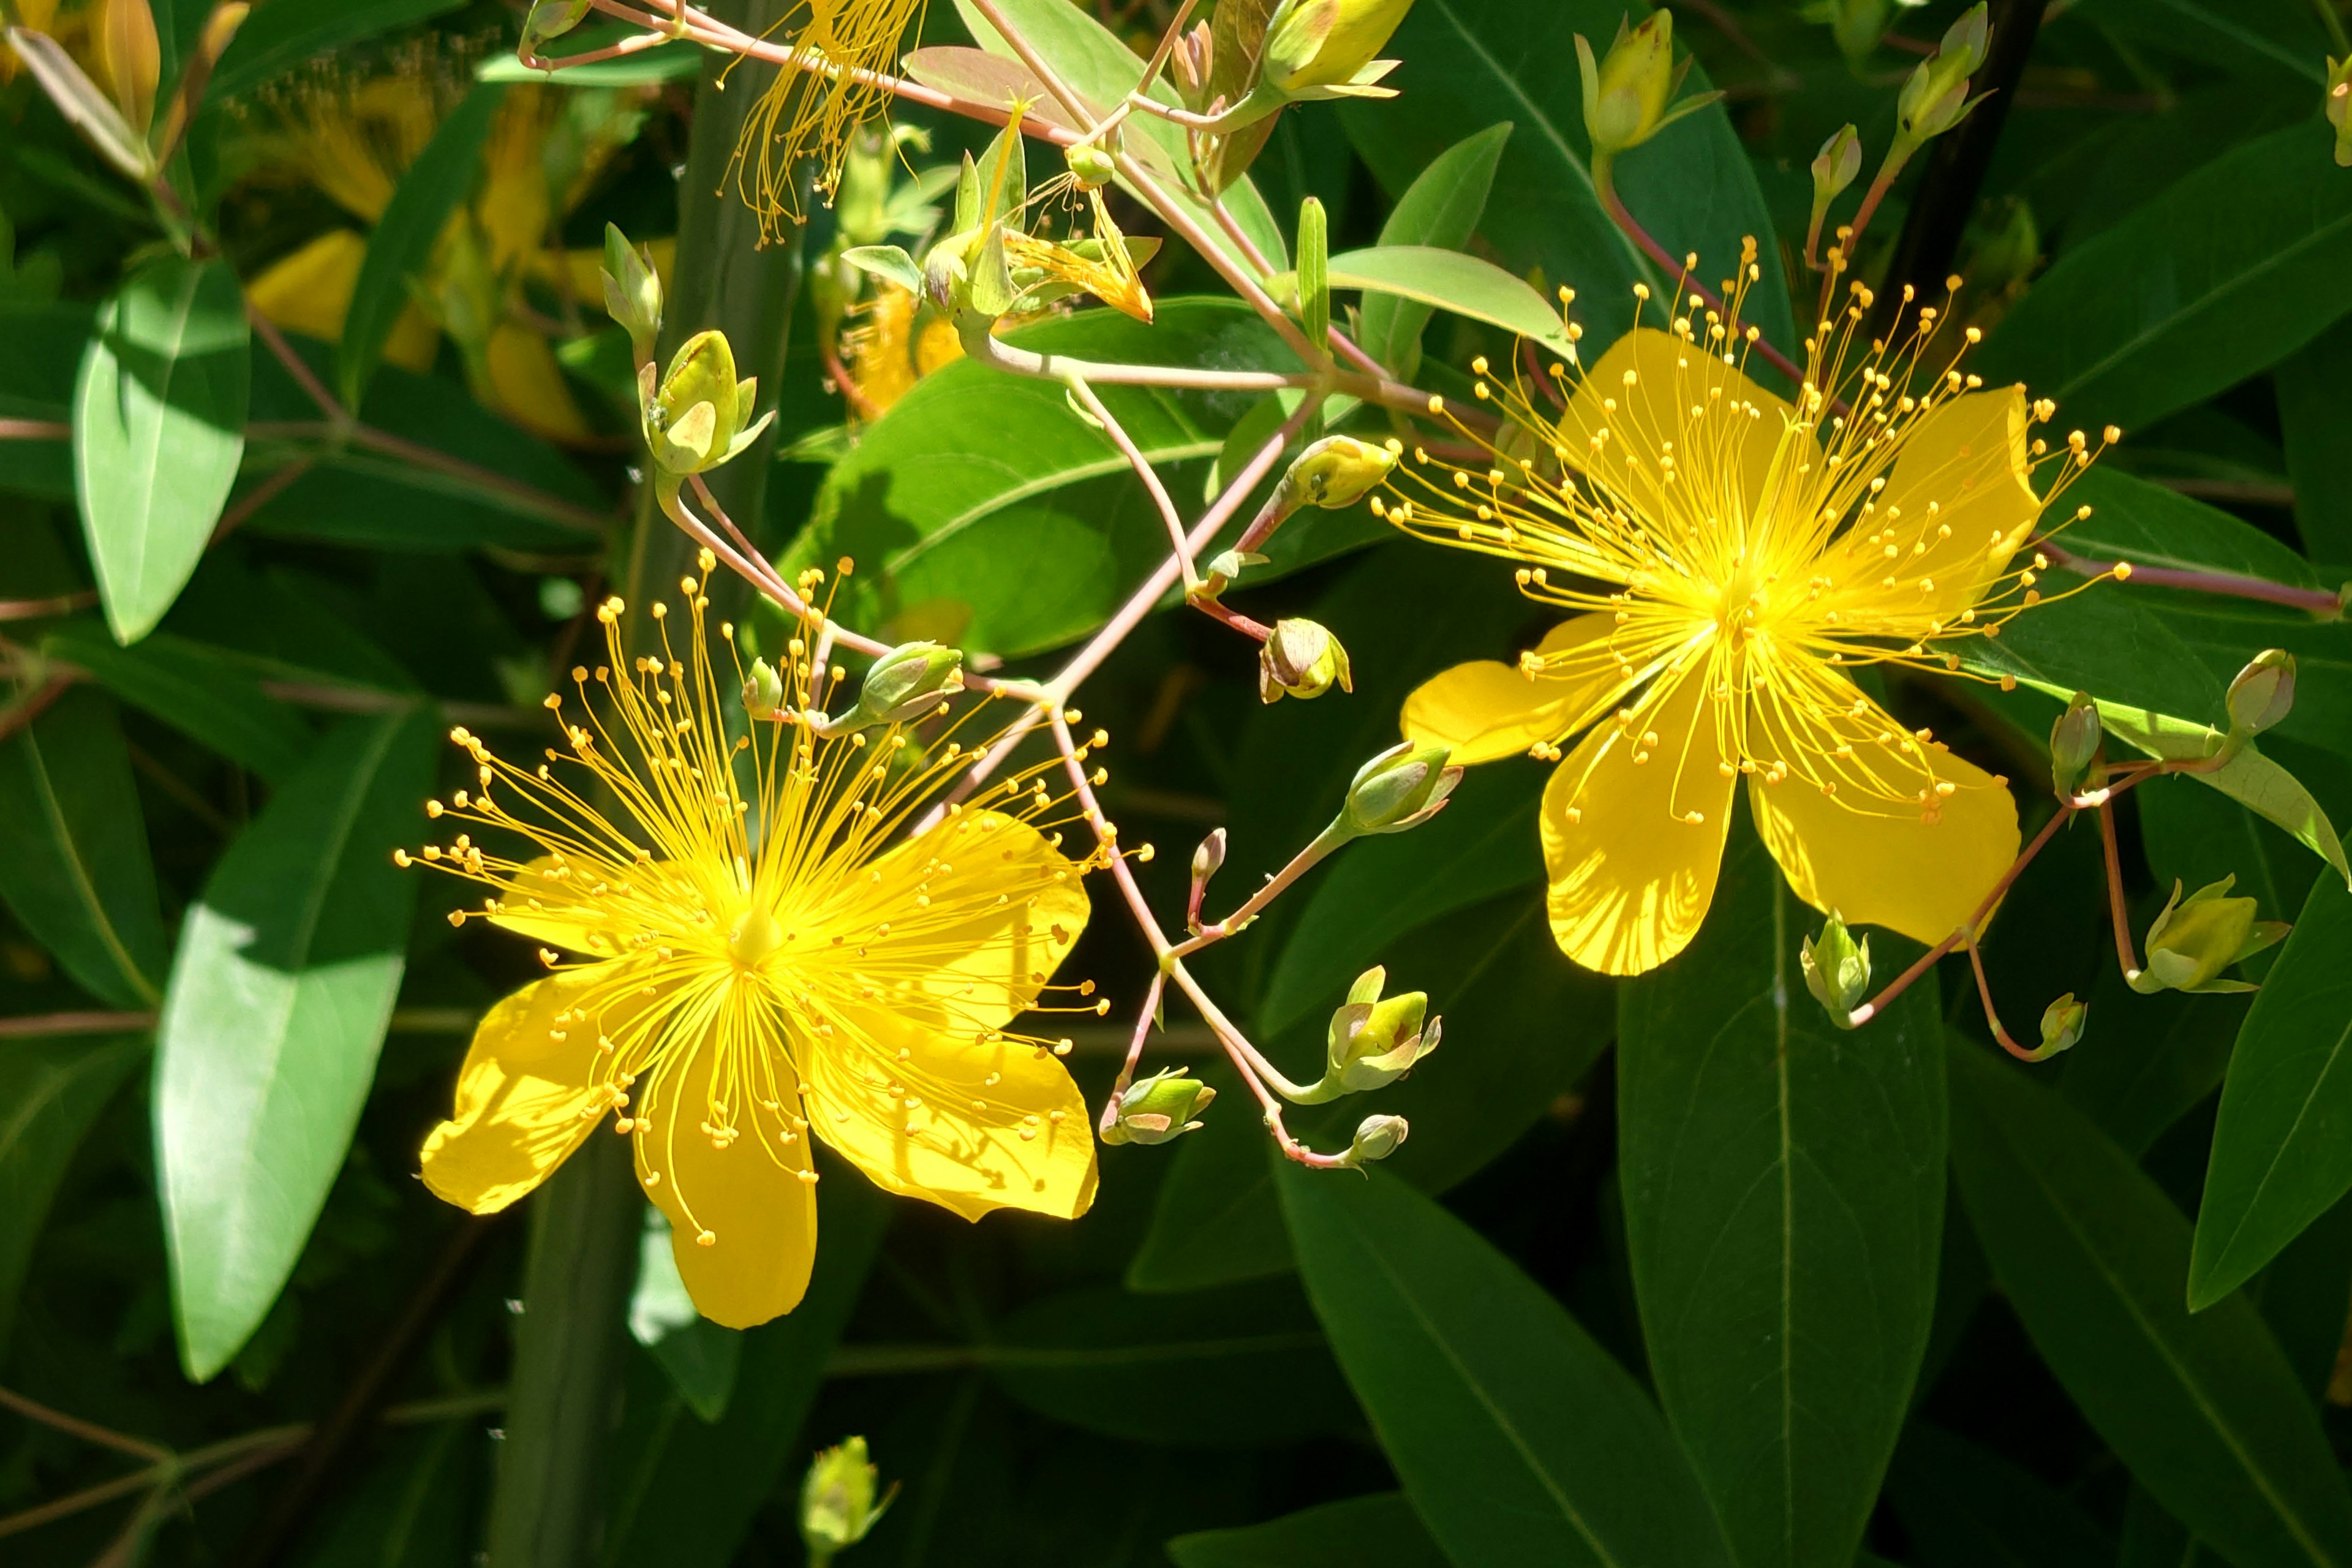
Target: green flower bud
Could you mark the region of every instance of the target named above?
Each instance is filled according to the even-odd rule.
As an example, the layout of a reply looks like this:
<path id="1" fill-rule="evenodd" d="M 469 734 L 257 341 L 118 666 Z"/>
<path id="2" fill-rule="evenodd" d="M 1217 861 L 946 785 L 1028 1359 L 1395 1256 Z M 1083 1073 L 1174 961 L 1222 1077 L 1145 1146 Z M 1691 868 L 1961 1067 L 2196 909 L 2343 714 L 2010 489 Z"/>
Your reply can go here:
<path id="1" fill-rule="evenodd" d="M 2042 1016 L 2041 1022 L 2041 1046 L 2035 1053 L 2036 1059 L 2047 1059 L 2070 1048 L 2081 1040 L 2086 1026 L 2088 1005 L 2068 992 L 2052 1003 Z"/>
<path id="2" fill-rule="evenodd" d="M 522 26 L 519 53 L 526 58 L 538 56 L 541 45 L 575 28 L 591 8 L 592 0 L 534 0 Z"/>
<path id="3" fill-rule="evenodd" d="M 1116 166 L 1110 153 L 1092 144 L 1069 147 L 1066 155 L 1069 172 L 1083 189 L 1097 189 L 1110 183 L 1116 177 Z"/>
<path id="4" fill-rule="evenodd" d="M 681 345 L 656 390 L 651 360 L 640 364 L 639 385 L 644 404 L 644 432 L 656 467 L 673 478 L 707 471 L 727 462 L 755 440 L 773 416 L 772 411 L 747 428 L 741 423 L 756 401 L 756 380 L 737 381 L 731 349 L 723 332 L 706 330 Z"/>
<path id="5" fill-rule="evenodd" d="M 2352 53 L 2340 61 L 2329 58 L 2326 89 L 2324 101 L 2326 118 L 2335 131 L 2334 159 L 2338 167 L 2352 167 Z"/>
<path id="6" fill-rule="evenodd" d="M 1204 579 L 1196 595 L 1200 597 L 1213 600 L 1235 582 L 1248 566 L 1265 563 L 1268 558 L 1261 553 L 1229 549 L 1213 556 L 1205 566 Z"/>
<path id="7" fill-rule="evenodd" d="M 1807 988 L 1840 1027 L 1852 1027 L 1851 1016 L 1869 994 L 1872 973 L 1867 936 L 1856 941 L 1838 913 L 1832 912 L 1818 939 L 1805 938 L 1801 942 L 1801 967 Z"/>
<path id="8" fill-rule="evenodd" d="M 2227 709 L 2232 735 L 2243 737 L 2256 736 L 2286 718 L 2294 704 L 2296 668 L 2293 655 L 2273 647 L 2256 656 L 2231 682 L 2227 694 Z"/>
<path id="9" fill-rule="evenodd" d="M 1284 98 L 1294 100 L 1351 96 L 1389 96 L 1390 90 L 1372 86 L 1397 63 L 1376 58 L 1412 6 L 1412 0 L 1284 0 L 1268 20 L 1261 57 L 1262 82 Z"/>
<path id="10" fill-rule="evenodd" d="M 2290 929 L 2286 922 L 2255 921 L 2256 900 L 2228 896 L 2235 882 L 2233 874 L 2182 900 L 2180 882 L 2147 932 L 2146 969 L 2126 978 L 2135 990 L 2147 994 L 2168 989 L 2196 993 L 2249 992 L 2257 988 L 2247 982 L 2221 978 L 2222 972 L 2282 940 Z"/>
<path id="11" fill-rule="evenodd" d="M 1386 979 L 1384 967 L 1376 966 L 1361 975 L 1349 991 L 1346 1004 L 1333 1012 L 1327 1033 L 1328 1081 L 1343 1092 L 1361 1092 L 1380 1089 L 1396 1080 L 1437 1047 L 1442 1035 L 1441 1019 L 1425 1019 L 1426 994 L 1417 991 L 1385 999 L 1380 995 Z"/>
<path id="12" fill-rule="evenodd" d="M 862 1436 L 852 1436 L 838 1447 L 818 1452 L 803 1479 L 800 1501 L 799 1527 L 812 1563 L 823 1563 L 866 1537 L 897 1495 L 896 1483 L 877 1500 L 878 1471 L 868 1460 L 866 1442 Z"/>
<path id="13" fill-rule="evenodd" d="M 1349 837 L 1401 832 L 1424 823 L 1440 810 L 1464 773 L 1460 766 L 1449 766 L 1450 748 L 1439 745 L 1415 749 L 1408 741 L 1381 752 L 1363 765 L 1355 775 L 1335 828 Z"/>
<path id="14" fill-rule="evenodd" d="M 653 360 L 662 316 L 662 289 L 648 255 L 631 245 L 617 226 L 607 223 L 602 276 L 607 313 L 629 332 L 635 363 L 646 365 Z"/>
<path id="15" fill-rule="evenodd" d="M 1673 59 L 1671 13 L 1660 9 L 1629 31 L 1623 21 L 1607 56 L 1596 64 L 1591 45 L 1580 34 L 1575 37 L 1583 91 L 1583 112 L 1594 158 L 1607 158 L 1643 143 L 1676 120 L 1722 97 L 1719 92 L 1704 93 L 1678 102 L 1672 102 L 1690 68 L 1688 56 L 1678 66 Z"/>
<path id="16" fill-rule="evenodd" d="M 747 717 L 756 721 L 772 721 L 780 715 L 785 695 L 782 678 L 776 669 L 763 658 L 755 658 L 740 690 Z"/>
<path id="17" fill-rule="evenodd" d="M 1984 63 L 1990 28 L 1986 5 L 1981 0 L 1947 30 L 1937 53 L 1915 68 L 1897 98 L 1897 128 L 1899 140 L 1916 145 L 1955 127 L 1974 105 L 1968 94 L 1970 75 Z"/>
<path id="18" fill-rule="evenodd" d="M 910 722 L 930 714 L 962 689 L 961 651 L 924 640 L 901 645 L 877 658 L 868 670 L 853 710 L 837 719 L 816 719 L 813 727 L 817 734 L 829 738 L 868 728 Z"/>
<path id="19" fill-rule="evenodd" d="M 1197 1116 L 1216 1098 L 1215 1089 L 1189 1077 L 1187 1068 L 1177 1068 L 1150 1076 L 1131 1085 L 1118 1098 L 1111 1123 L 1099 1134 L 1104 1144 L 1159 1145 L 1202 1126 Z"/>
<path id="20" fill-rule="evenodd" d="M 1320 696 L 1336 682 L 1343 691 L 1352 691 L 1351 669 L 1346 650 L 1326 627 L 1304 618 L 1278 620 L 1260 653 L 1259 689 L 1262 701 L 1270 704 L 1287 695 L 1307 700 Z"/>
<path id="21" fill-rule="evenodd" d="M 1343 436 L 1332 436 L 1310 444 L 1292 463 L 1280 484 L 1283 496 L 1292 503 L 1336 510 L 1351 506 L 1384 481 L 1397 464 L 1400 450 Z"/>
<path id="22" fill-rule="evenodd" d="M 1843 125 L 1824 143 L 1811 165 L 1813 191 L 1813 222 L 1818 226 L 1830 204 L 1856 179 L 1862 163 L 1862 145 L 1854 124 Z"/>
<path id="23" fill-rule="evenodd" d="M 1342 1158 L 1343 1164 L 1354 1167 L 1386 1158 L 1404 1142 L 1409 1133 L 1409 1124 L 1403 1117 L 1392 1115 L 1375 1115 L 1365 1118 L 1359 1125 L 1349 1149 Z"/>
<path id="24" fill-rule="evenodd" d="M 2050 742 L 2053 788 L 2060 799 L 2068 799 L 2080 793 L 2098 755 L 2102 742 L 2101 719 L 2095 700 L 2085 692 L 2077 691 L 2053 728 Z"/>

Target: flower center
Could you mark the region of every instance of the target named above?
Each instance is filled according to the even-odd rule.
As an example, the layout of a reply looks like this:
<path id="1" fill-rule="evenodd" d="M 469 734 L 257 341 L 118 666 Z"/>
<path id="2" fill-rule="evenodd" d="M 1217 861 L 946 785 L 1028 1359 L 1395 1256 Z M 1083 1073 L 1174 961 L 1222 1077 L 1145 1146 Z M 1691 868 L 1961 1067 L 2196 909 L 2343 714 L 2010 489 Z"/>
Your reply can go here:
<path id="1" fill-rule="evenodd" d="M 747 971 L 754 969 L 784 943 L 786 932 L 772 910 L 756 905 L 742 915 L 730 931 L 728 942 L 729 953 L 739 967 Z"/>
<path id="2" fill-rule="evenodd" d="M 1735 644 L 1769 625 L 1772 596 L 1768 577 L 1757 565 L 1743 563 L 1732 572 L 1720 587 L 1714 616 L 1725 637 Z"/>

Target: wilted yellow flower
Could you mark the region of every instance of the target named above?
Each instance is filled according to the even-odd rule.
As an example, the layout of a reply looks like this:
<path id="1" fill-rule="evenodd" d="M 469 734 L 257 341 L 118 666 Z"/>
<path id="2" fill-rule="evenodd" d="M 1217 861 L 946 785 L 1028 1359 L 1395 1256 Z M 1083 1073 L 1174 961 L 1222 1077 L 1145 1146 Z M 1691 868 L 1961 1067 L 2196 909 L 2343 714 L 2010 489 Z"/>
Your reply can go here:
<path id="1" fill-rule="evenodd" d="M 1086 292 L 1147 325 L 1153 320 L 1152 303 L 1139 279 L 1139 268 L 1157 251 L 1157 240 L 1129 241 L 1114 222 L 1098 188 L 1084 192 L 1092 205 L 1093 235 L 1057 242 L 1007 227 L 1004 238 L 1005 257 L 1026 302 L 1045 303 L 1070 292 Z M 1040 196 L 1057 191 L 1058 183 L 1045 187 Z M 1041 281 L 1031 283 L 1026 274 L 1035 273 Z"/>
<path id="2" fill-rule="evenodd" d="M 812 676 L 807 641 L 789 647 L 782 719 L 730 740 L 730 708 L 707 651 L 699 584 L 685 579 L 692 627 L 677 649 L 658 605 L 659 654 L 626 656 L 618 599 L 601 606 L 609 665 L 573 669 L 580 710 L 553 696 L 564 738 L 541 766 L 509 763 L 462 728 L 452 734 L 477 763 L 478 788 L 427 810 L 471 826 L 417 858 L 492 888 L 481 913 L 537 942 L 551 973 L 497 1005 L 479 1026 L 457 1084 L 455 1112 L 425 1140 L 422 1173 L 435 1194 L 475 1214 L 498 1211 L 529 1192 L 607 1120 L 633 1142 L 644 1191 L 670 1218 L 680 1276 L 704 1315 L 742 1328 L 790 1310 L 804 1292 L 816 1238 L 812 1133 L 882 1186 L 973 1218 L 1004 1206 L 1075 1218 L 1096 1190 L 1095 1144 L 1085 1103 L 1050 1042 L 1010 1027 L 1039 1003 L 1087 920 L 1087 857 L 1066 856 L 1044 772 L 1015 772 L 910 832 L 945 783 L 1002 741 L 998 699 L 926 722 L 821 739 L 804 715 L 837 685 Z M 539 852 L 522 860 L 500 852 L 512 835 Z"/>
<path id="3" fill-rule="evenodd" d="M 1759 386 L 1741 368 L 1756 333 L 1689 295 L 1663 329 L 1638 325 L 1589 368 L 1552 420 L 1512 395 L 1504 449 L 1484 471 L 1417 471 L 1433 501 L 1385 509 L 1407 531 L 1517 561 L 1524 593 L 1576 613 L 1513 667 L 1490 661 L 1455 667 L 1415 690 L 1402 713 L 1407 738 L 1450 745 L 1459 763 L 1527 752 L 1549 760 L 1581 731 L 1548 787 L 1540 815 L 1553 933 L 1566 954 L 1594 970 L 1631 975 L 1660 965 L 1688 944 L 1708 909 L 1740 779 L 1763 837 L 1798 894 L 1817 908 L 1933 943 L 1966 921 L 2018 850 L 2017 816 L 2006 784 L 1891 715 L 1852 679 L 1864 666 L 1957 670 L 1956 639 L 1989 636 L 2037 598 L 2042 559 L 2016 562 L 2048 500 L 2029 480 L 2046 458 L 2062 486 L 2092 455 L 2079 432 L 2053 454 L 2030 432 L 2055 408 L 1965 374 L 1936 307 L 1913 310 L 1883 346 L 1868 337 L 1869 292 L 1860 287 L 1808 339 L 1809 371 L 1794 405 Z"/>
<path id="4" fill-rule="evenodd" d="M 814 184 L 829 202 L 838 184 L 854 132 L 886 111 L 891 94 L 870 79 L 870 74 L 889 71 L 911 24 L 919 28 L 928 0 L 803 0 L 773 31 L 784 33 L 793 52 L 793 64 L 778 68 L 775 79 L 747 117 L 733 158 L 739 194 L 760 217 L 763 244 L 782 237 L 803 216 L 796 180 L 802 160 L 814 159 Z"/>

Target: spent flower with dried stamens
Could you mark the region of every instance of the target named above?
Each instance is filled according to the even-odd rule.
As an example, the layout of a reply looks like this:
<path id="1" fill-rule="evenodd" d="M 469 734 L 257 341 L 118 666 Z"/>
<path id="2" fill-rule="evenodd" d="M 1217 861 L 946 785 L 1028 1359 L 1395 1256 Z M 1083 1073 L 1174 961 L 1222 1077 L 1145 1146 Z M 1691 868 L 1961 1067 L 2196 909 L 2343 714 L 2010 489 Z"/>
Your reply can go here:
<path id="1" fill-rule="evenodd" d="M 1713 894 L 1735 790 L 1744 778 L 1760 832 L 1799 894 L 1814 906 L 1933 943 L 1966 922 L 2018 850 L 2017 816 L 2005 784 L 1891 714 L 1853 678 L 1872 666 L 1957 672 L 1963 641 L 1989 637 L 2041 598 L 2044 558 L 2021 552 L 2055 490 L 2093 458 L 2093 442 L 2077 431 L 2053 447 L 2032 432 L 2055 408 L 1965 373 L 1937 306 L 1910 307 L 1890 340 L 1869 338 L 1870 291 L 1860 285 L 1813 325 L 1805 379 L 1793 404 L 1756 384 L 1741 367 L 1758 334 L 1738 319 L 1740 291 L 1760 275 L 1749 254 L 1722 310 L 1679 289 L 1664 327 L 1638 325 L 1570 386 L 1566 365 L 1552 365 L 1557 418 L 1479 370 L 1478 394 L 1509 416 L 1486 467 L 1460 468 L 1417 452 L 1410 498 L 1383 511 L 1408 532 L 1514 560 L 1523 593 L 1573 614 L 1517 663 L 1458 666 L 1415 690 L 1402 713 L 1408 739 L 1451 745 L 1457 763 L 1527 752 L 1559 763 L 1540 815 L 1553 933 L 1570 957 L 1604 973 L 1641 973 L 1678 953 L 1696 931 Z M 2047 495 L 2029 481 L 2044 464 L 2058 470 Z"/>
<path id="2" fill-rule="evenodd" d="M 701 583 L 686 578 L 687 636 L 674 640 L 664 605 L 653 606 L 653 653 L 629 654 L 619 600 L 600 606 L 606 663 L 572 669 L 578 702 L 549 697 L 562 739 L 536 763 L 506 760 L 462 727 L 452 737 L 475 763 L 475 784 L 427 814 L 467 828 L 400 863 L 426 863 L 490 888 L 478 914 L 536 942 L 551 973 L 494 1006 L 478 1030 L 457 1084 L 455 1110 L 425 1142 L 422 1173 L 436 1194 L 476 1214 L 498 1211 L 525 1194 L 607 1120 L 633 1142 L 644 1191 L 670 1217 L 679 1273 L 704 1315 L 740 1328 L 790 1311 L 805 1289 L 814 1242 L 813 1139 L 822 1139 L 887 1191 L 928 1199 L 971 1219 L 1002 1206 L 1075 1217 L 1095 1193 L 1095 1147 L 1085 1102 L 1057 1057 L 1069 1047 L 1012 1026 L 1031 1011 L 1098 1011 L 1090 986 L 1051 984 L 1089 913 L 1082 879 L 1100 853 L 1065 854 L 1059 823 L 1076 817 L 1043 765 L 1001 776 L 919 831 L 909 831 L 947 784 L 1001 743 L 1018 705 L 991 697 L 953 712 L 828 740 L 795 716 L 811 710 L 815 611 L 786 651 L 770 721 L 745 720 L 707 651 Z"/>

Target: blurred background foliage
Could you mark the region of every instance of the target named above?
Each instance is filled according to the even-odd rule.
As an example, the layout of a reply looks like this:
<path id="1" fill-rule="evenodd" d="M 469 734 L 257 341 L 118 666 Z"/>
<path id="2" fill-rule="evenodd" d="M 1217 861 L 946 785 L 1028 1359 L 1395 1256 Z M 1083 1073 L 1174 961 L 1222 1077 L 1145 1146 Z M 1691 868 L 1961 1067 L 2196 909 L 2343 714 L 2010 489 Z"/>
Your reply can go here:
<path id="1" fill-rule="evenodd" d="M 2136 996 L 2108 963 L 2098 844 L 2079 824 L 2024 876 L 1985 947 L 1993 992 L 2021 1016 L 2069 989 L 2092 1000 L 2084 1043 L 2030 1071 L 1990 1056 L 1962 964 L 1858 1034 L 1832 1031 L 1802 994 L 1794 947 L 1816 921 L 1743 837 L 1698 948 L 1642 981 L 1612 984 L 1561 961 L 1541 917 L 1534 763 L 1480 769 L 1427 829 L 1356 846 L 1202 968 L 1277 1062 L 1311 1079 L 1328 1012 L 1373 962 L 1445 1015 L 1445 1050 L 1381 1100 L 1414 1134 L 1373 1181 L 1282 1167 L 1189 1017 L 1165 1037 L 1229 1096 L 1178 1144 L 1104 1151 L 1100 1202 L 1075 1226 L 887 1203 L 847 1173 L 823 1184 L 826 1244 L 802 1310 L 743 1335 L 695 1321 L 650 1237 L 589 1536 L 601 1563 L 688 1567 L 800 1562 L 795 1508 L 809 1456 L 855 1432 L 900 1490 L 858 1563 L 1309 1565 L 2352 1564 L 2342 1344 L 2352 1289 L 2351 900 L 2315 855 L 2221 793 L 2176 778 L 2135 792 L 2122 816 L 2128 895 L 2142 930 L 2168 890 L 2231 875 L 2297 935 L 2251 966 L 2260 996 Z M 643 563 L 628 340 L 603 313 L 594 252 L 611 221 L 670 266 L 682 205 L 723 226 L 688 150 L 698 61 L 677 47 L 545 84 L 513 62 L 520 8 L 486 0 L 263 0 L 219 62 L 166 175 L 219 240 L 199 262 L 0 51 L 0 639 L 12 689 L 0 759 L 0 1495 L 6 1562 L 405 1567 L 475 1561 L 502 1425 L 526 1226 L 456 1214 L 414 1179 L 475 1019 L 532 968 L 523 943 L 445 921 L 454 889 L 390 872 L 425 793 L 457 777 L 439 729 L 527 738 L 593 603 Z M 2010 0 L 1993 26 L 2024 33 L 1994 133 L 1941 142 L 1898 183 L 1860 261 L 1865 276 L 1966 276 L 1957 310 L 1989 334 L 1979 368 L 2129 433 L 2093 479 L 2115 552 L 2327 589 L 2352 574 L 2352 171 L 2334 167 L 2323 100 L 2346 29 L 2329 0 Z M 840 202 L 761 254 L 761 380 L 780 411 L 749 525 L 786 568 L 856 558 L 845 618 L 1022 672 L 1097 626 L 1165 550 L 1141 487 L 1055 389 L 962 363 L 914 302 L 843 268 L 847 244 L 921 241 L 974 126 L 910 110 L 862 152 Z M 1496 563 L 1397 542 L 1362 510 L 1301 517 L 1235 606 L 1319 619 L 1354 653 L 1355 692 L 1262 708 L 1247 644 L 1172 609 L 1131 637 L 1082 695 L 1114 740 L 1107 793 L 1159 908 L 1180 907 L 1189 845 L 1227 826 L 1226 889 L 1253 887 L 1327 820 L 1413 685 L 1444 665 L 1528 647 L 1548 625 Z M 1395 38 L 1397 100 L 1295 108 L 1275 122 L 1251 176 L 1277 227 L 1318 196 L 1336 254 L 1384 240 L 1458 247 L 1581 300 L 1590 348 L 1623 331 L 1643 263 L 1592 197 L 1571 35 L 1614 36 L 1617 0 L 1420 0 Z M 1900 82 L 1960 9 L 1949 0 L 1696 0 L 1675 34 L 1723 100 L 1621 161 L 1626 202 L 1672 252 L 1764 247 L 1753 316 L 1783 342 L 1813 307 L 1801 258 L 1814 150 L 1843 121 L 1884 149 Z M 2081 598 L 2003 647 L 2060 684 L 2210 722 L 2237 667 L 2273 645 L 2301 661 L 2297 710 L 2263 751 L 2352 822 L 2352 630 L 2298 610 L 2137 587 Z M 1263 366 L 1279 342 L 1179 243 L 1146 268 L 1157 321 L 1065 307 L 1013 341 L 1093 358 Z M 1189 512 L 1283 417 L 1277 399 L 1106 392 Z M 2014 778 L 2042 777 L 2054 700 L 1890 676 L 1897 710 Z M 1349 319 L 1402 374 L 1457 395 L 1494 328 L 1382 302 Z M 164 353 L 197 387 L 128 445 L 66 438 L 97 384 Z M 1128 1007 L 1150 973 L 1132 932 L 1098 918 L 1071 965 Z M 7 0 L 106 84 L 104 5 Z M 1141 56 L 1174 16 L 1168 0 L 1070 0 Z M 238 289 L 358 418 L 339 426 L 245 323 Z M 198 49 L 207 6 L 155 0 L 165 87 Z M 91 548 L 79 514 L 100 492 L 153 522 L 135 549 Z M 1127 1026 L 1081 1029 L 1072 1068 L 1098 1102 Z M 932 6 L 923 42 L 967 42 L 955 7 Z M 2241 1287 L 2191 1314 L 2195 1277 Z"/>

